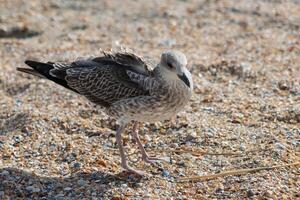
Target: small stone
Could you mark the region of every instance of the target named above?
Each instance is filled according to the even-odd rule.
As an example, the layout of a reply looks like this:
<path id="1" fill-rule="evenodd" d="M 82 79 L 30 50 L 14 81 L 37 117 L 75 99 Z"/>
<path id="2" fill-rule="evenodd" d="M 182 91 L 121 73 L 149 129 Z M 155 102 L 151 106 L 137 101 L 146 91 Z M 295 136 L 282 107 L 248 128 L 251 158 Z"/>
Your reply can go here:
<path id="1" fill-rule="evenodd" d="M 56 195 L 55 198 L 59 198 L 64 197 L 64 194 L 62 193 L 60 193 Z"/>
<path id="2" fill-rule="evenodd" d="M 143 185 L 143 184 L 139 182 L 140 183 L 136 183 L 137 188 L 138 187 L 142 187 Z"/>
<path id="3" fill-rule="evenodd" d="M 170 175 L 170 174 L 167 170 L 163 170 L 162 173 L 163 176 L 165 177 L 169 177 Z"/>
<path id="4" fill-rule="evenodd" d="M 22 101 L 18 99 L 16 101 L 16 105 L 19 106 L 21 106 L 22 105 Z"/>
<path id="5" fill-rule="evenodd" d="M 71 191 L 73 189 L 71 187 L 68 187 L 64 188 L 64 191 Z"/>
<path id="6" fill-rule="evenodd" d="M 26 192 L 27 191 L 31 193 L 36 193 L 40 192 L 40 189 L 36 187 L 32 186 L 27 186 L 26 188 Z"/>
<path id="7" fill-rule="evenodd" d="M 204 132 L 205 137 L 211 138 L 215 137 L 215 133 L 216 131 L 214 129 L 210 128 L 204 128 L 206 129 L 202 129 L 201 132 Z"/>
<path id="8" fill-rule="evenodd" d="M 187 135 L 189 136 L 186 136 L 186 141 L 192 141 L 196 139 L 196 138 L 191 135 Z"/>
<path id="9" fill-rule="evenodd" d="M 245 151 L 246 149 L 246 145 L 242 143 L 241 145 L 240 143 L 240 149 L 241 151 Z"/>
<path id="10" fill-rule="evenodd" d="M 214 112 L 215 109 L 211 107 L 205 107 L 201 109 L 204 111 L 207 112 Z"/>
<path id="11" fill-rule="evenodd" d="M 150 136 L 146 134 L 144 137 L 147 142 L 150 142 L 151 140 Z"/>
<path id="12" fill-rule="evenodd" d="M 37 193 L 41 191 L 40 190 L 39 188 L 34 188 L 33 191 L 33 193 Z"/>
<path id="13" fill-rule="evenodd" d="M 86 181 L 85 181 L 82 179 L 81 179 L 77 181 L 78 185 L 82 186 L 86 185 Z"/>
<path id="14" fill-rule="evenodd" d="M 284 150 L 285 148 L 285 146 L 281 143 L 278 142 L 276 143 L 275 144 L 276 149 L 280 150 Z"/>
<path id="15" fill-rule="evenodd" d="M 5 170 L 3 171 L 2 171 L 1 175 L 4 176 L 6 176 L 10 175 L 9 171 Z"/>
<path id="16" fill-rule="evenodd" d="M 250 198 L 254 196 L 254 194 L 252 190 L 248 190 L 247 193 L 247 197 Z"/>
<path id="17" fill-rule="evenodd" d="M 300 96 L 300 86 L 294 86 L 290 91 L 291 93 L 297 96 Z"/>
<path id="18" fill-rule="evenodd" d="M 77 169 L 81 167 L 81 164 L 77 162 L 76 162 L 72 164 L 72 168 L 77 168 Z"/>
<path id="19" fill-rule="evenodd" d="M 214 191 L 217 193 L 224 193 L 224 190 L 222 188 L 218 188 Z"/>
<path id="20" fill-rule="evenodd" d="M 32 191 L 34 187 L 32 186 L 28 186 L 24 189 L 26 189 L 26 191 L 31 192 L 32 192 Z"/>
<path id="21" fill-rule="evenodd" d="M 179 171 L 178 176 L 184 176 L 186 175 L 182 172 L 180 172 Z"/>
<path id="22" fill-rule="evenodd" d="M 293 140 L 292 139 L 291 144 L 296 147 L 300 146 L 300 141 L 298 140 Z"/>
<path id="23" fill-rule="evenodd" d="M 282 80 L 278 82 L 278 88 L 281 90 L 287 90 L 291 88 L 291 84 L 286 80 Z"/>
<path id="24" fill-rule="evenodd" d="M 162 40 L 159 44 L 161 45 L 168 46 L 172 46 L 176 44 L 176 40 L 174 39 L 166 39 Z"/>
<path id="25" fill-rule="evenodd" d="M 238 75 L 241 76 L 248 76 L 250 75 L 252 71 L 252 67 L 250 63 L 247 63 L 243 62 L 240 64 L 240 68 L 241 68 Z"/>
<path id="26" fill-rule="evenodd" d="M 186 162 L 180 161 L 176 164 L 181 167 L 185 167 L 186 166 L 185 163 Z"/>
<path id="27" fill-rule="evenodd" d="M 178 148 L 179 145 L 176 143 L 171 143 L 170 146 L 170 148 L 174 148 L 174 149 Z"/>
<path id="28" fill-rule="evenodd" d="M 96 172 L 92 172 L 91 174 L 91 178 L 94 180 L 98 179 L 99 177 L 98 178 L 98 173 Z"/>
<path id="29" fill-rule="evenodd" d="M 23 137 L 20 135 L 15 135 L 14 137 L 13 135 L 14 144 L 21 143 L 19 142 L 23 141 Z"/>

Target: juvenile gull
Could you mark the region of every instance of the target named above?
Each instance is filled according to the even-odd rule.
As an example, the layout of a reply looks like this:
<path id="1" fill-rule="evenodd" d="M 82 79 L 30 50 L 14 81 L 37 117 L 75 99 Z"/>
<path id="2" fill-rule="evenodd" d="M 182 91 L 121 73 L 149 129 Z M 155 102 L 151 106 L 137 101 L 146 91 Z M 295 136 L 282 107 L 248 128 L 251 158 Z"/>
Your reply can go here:
<path id="1" fill-rule="evenodd" d="M 145 162 L 152 163 L 156 161 L 165 160 L 162 158 L 150 157 L 145 150 L 138 136 L 138 122 L 154 122 L 172 118 L 178 112 L 187 104 L 191 97 L 193 86 L 192 76 L 186 67 L 187 63 L 186 56 L 182 53 L 178 51 L 168 51 L 162 53 L 160 61 L 156 67 L 152 70 L 141 58 L 131 53 L 125 52 L 114 53 L 104 52 L 104 56 L 85 60 L 79 60 L 68 64 L 64 63 L 58 63 L 49 62 L 45 63 L 28 60 L 24 62 L 33 69 L 17 67 L 17 70 L 23 72 L 46 78 L 64 87 L 82 95 L 92 102 L 103 107 L 108 115 L 115 117 L 118 125 L 116 133 L 116 140 L 119 148 L 121 159 L 121 166 L 126 170 L 133 173 L 142 174 L 143 172 L 132 168 L 128 165 L 122 142 L 121 135 L 128 123 L 134 122 L 133 130 L 131 134 L 136 141 L 141 152 L 142 158 Z"/>

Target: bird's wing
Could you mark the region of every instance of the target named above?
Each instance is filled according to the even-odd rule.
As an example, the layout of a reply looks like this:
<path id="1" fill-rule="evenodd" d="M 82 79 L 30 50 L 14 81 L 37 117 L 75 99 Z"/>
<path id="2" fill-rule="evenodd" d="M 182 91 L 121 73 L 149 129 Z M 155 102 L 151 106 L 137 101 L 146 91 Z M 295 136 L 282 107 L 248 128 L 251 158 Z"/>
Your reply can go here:
<path id="1" fill-rule="evenodd" d="M 154 84 L 155 80 L 155 78 L 153 78 L 154 61 L 149 59 L 145 60 L 141 57 L 134 54 L 126 51 L 120 52 L 115 52 L 102 51 L 105 57 L 101 57 L 95 58 L 92 60 L 98 62 L 102 63 L 104 59 L 105 61 L 109 60 L 115 62 L 128 68 L 126 71 L 127 75 L 129 76 L 132 81 L 136 83 L 145 90 L 149 91 L 150 87 Z"/>
<path id="2" fill-rule="evenodd" d="M 149 91 L 145 90 L 137 83 L 131 80 L 126 71 L 131 70 L 126 67 L 115 63 L 104 65 L 97 63 L 93 64 L 89 63 L 89 66 L 83 65 L 82 61 L 79 66 L 77 62 L 77 67 L 73 67 L 66 70 L 66 75 L 65 79 L 70 87 L 73 88 L 81 94 L 87 97 L 91 101 L 101 105 L 108 106 L 113 103 L 117 101 L 122 99 L 144 95 L 148 95 Z"/>
<path id="3" fill-rule="evenodd" d="M 134 73 L 146 78 L 151 76 L 151 72 L 140 58 L 135 56 L 132 54 L 126 54 L 118 53 L 120 54 L 106 55 L 89 60 L 79 60 L 70 64 L 62 63 L 43 63 L 32 61 L 26 61 L 25 63 L 32 67 L 35 75 L 38 73 L 47 78 L 63 86 L 87 97 L 91 101 L 95 103 L 106 107 L 119 100 L 132 97 L 144 95 L 149 95 L 149 91 L 130 76 L 130 72 Z M 25 71 L 19 68 L 18 70 L 29 73 L 29 70 Z"/>
<path id="4" fill-rule="evenodd" d="M 124 52 L 115 52 L 102 51 L 102 52 L 104 56 L 103 57 L 99 57 L 92 59 L 93 61 L 101 63 L 105 60 L 113 61 L 114 62 L 127 67 L 132 71 L 137 72 L 135 73 L 145 75 L 147 76 L 152 75 L 152 70 L 154 67 L 152 63 L 146 61 L 141 57 L 129 52 L 124 51 Z"/>

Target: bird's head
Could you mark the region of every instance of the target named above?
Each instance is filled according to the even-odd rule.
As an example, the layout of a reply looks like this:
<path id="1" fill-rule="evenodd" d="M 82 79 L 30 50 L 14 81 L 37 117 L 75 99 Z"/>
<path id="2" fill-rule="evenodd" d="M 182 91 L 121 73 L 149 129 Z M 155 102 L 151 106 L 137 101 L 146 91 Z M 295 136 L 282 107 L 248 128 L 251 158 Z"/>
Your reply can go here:
<path id="1" fill-rule="evenodd" d="M 160 70 L 163 76 L 168 79 L 171 80 L 183 81 L 184 85 L 185 83 L 191 90 L 193 87 L 192 78 L 190 73 L 187 69 L 186 67 L 187 65 L 187 61 L 186 57 L 182 52 L 178 51 L 167 51 L 162 54 L 161 59 L 159 64 Z"/>

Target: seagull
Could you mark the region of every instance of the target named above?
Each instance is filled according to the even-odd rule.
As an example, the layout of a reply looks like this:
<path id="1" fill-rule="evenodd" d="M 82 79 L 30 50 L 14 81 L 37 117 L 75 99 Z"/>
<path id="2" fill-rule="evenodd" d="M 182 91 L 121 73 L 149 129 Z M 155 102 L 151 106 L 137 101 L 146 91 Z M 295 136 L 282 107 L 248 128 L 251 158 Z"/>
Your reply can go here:
<path id="1" fill-rule="evenodd" d="M 126 51 L 122 52 L 109 52 L 103 51 L 103 56 L 86 59 L 77 60 L 69 63 L 55 62 L 48 62 L 44 63 L 26 59 L 25 64 L 32 68 L 17 68 L 17 70 L 37 76 L 48 79 L 74 92 L 84 96 L 90 101 L 95 104 L 101 106 L 108 115 L 117 119 L 116 141 L 119 149 L 121 160 L 121 167 L 127 171 L 134 174 L 143 175 L 145 172 L 129 167 L 124 149 L 121 135 L 124 131 L 127 124 L 133 123 L 133 129 L 130 133 L 136 142 L 141 153 L 143 162 L 152 163 L 167 160 L 164 158 L 154 157 L 150 157 L 145 150 L 138 134 L 138 126 L 139 122 L 155 122 L 169 119 L 173 117 L 187 105 L 192 95 L 193 83 L 191 74 L 187 68 L 187 60 L 185 55 L 179 51 L 171 50 L 162 53 L 159 63 L 153 69 L 140 57 L 132 53 Z"/>

